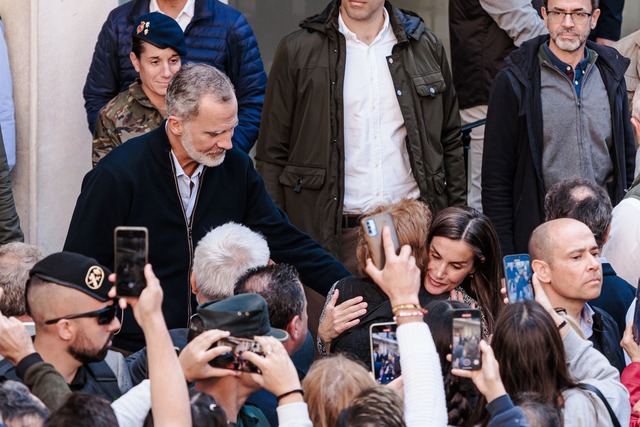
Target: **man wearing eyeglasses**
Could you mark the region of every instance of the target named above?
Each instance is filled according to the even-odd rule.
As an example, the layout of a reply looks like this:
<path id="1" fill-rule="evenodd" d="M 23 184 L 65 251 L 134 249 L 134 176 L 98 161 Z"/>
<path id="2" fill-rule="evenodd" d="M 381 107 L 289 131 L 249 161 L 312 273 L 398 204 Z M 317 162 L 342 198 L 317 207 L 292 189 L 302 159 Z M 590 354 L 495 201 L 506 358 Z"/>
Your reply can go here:
<path id="1" fill-rule="evenodd" d="M 118 380 L 104 360 L 113 337 L 120 327 L 120 322 L 116 314 L 116 302 L 107 295 L 111 285 L 107 278 L 111 272 L 92 258 L 69 252 L 59 252 L 44 258 L 31 269 L 26 289 L 27 312 L 33 317 L 36 327 L 34 346 L 36 352 L 22 359 L 15 368 L 6 360 L 0 364 L 0 373 L 4 378 L 20 381 L 28 372 L 28 368 L 35 363 L 42 361 L 52 364 L 68 383 L 72 391 L 79 391 L 104 397 L 110 402 L 122 395 Z"/>
<path id="2" fill-rule="evenodd" d="M 590 32 L 595 26 L 599 17 L 598 0 L 545 0 L 542 15 L 549 34 L 527 41 L 507 58 L 507 67 L 496 76 L 489 101 L 482 171 L 482 192 L 483 210 L 490 217 L 498 232 L 503 254 L 526 252 L 530 233 L 544 220 L 543 203 L 545 192 L 555 183 L 574 176 L 590 179 L 607 191 L 614 205 L 623 198 L 625 189 L 633 180 L 635 161 L 635 144 L 629 114 L 624 74 L 629 62 L 614 49 L 587 41 Z"/>

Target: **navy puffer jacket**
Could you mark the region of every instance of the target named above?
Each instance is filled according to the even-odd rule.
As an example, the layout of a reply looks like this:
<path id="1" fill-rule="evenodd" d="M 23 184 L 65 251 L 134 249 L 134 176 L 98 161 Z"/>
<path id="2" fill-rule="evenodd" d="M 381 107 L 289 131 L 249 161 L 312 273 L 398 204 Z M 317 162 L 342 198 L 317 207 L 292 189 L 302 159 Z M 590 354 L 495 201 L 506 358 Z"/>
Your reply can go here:
<path id="1" fill-rule="evenodd" d="M 252 30 L 245 17 L 237 10 L 216 0 L 195 0 L 194 17 L 186 29 L 185 36 L 188 51 L 182 62 L 202 62 L 212 65 L 225 72 L 230 78 L 235 87 L 239 110 L 239 125 L 235 131 L 233 143 L 247 153 L 256 141 L 259 127 L 266 83 L 266 77 L 257 42 Z M 131 34 L 136 18 L 149 12 L 149 0 L 134 0 L 114 9 L 109 15 L 98 37 L 91 65 L 83 92 L 89 127 L 93 134 L 96 118 L 100 109 L 120 92 L 125 91 L 137 76 L 129 58 L 131 47 Z"/>

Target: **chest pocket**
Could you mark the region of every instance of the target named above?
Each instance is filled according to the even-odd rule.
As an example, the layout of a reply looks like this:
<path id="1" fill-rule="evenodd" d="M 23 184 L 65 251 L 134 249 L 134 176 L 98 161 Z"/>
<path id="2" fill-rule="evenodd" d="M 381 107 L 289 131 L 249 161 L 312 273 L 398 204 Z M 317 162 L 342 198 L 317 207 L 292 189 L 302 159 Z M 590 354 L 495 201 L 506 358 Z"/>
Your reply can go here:
<path id="1" fill-rule="evenodd" d="M 413 77 L 412 80 L 417 93 L 420 97 L 434 97 L 446 90 L 446 85 L 442 72 L 438 71 L 433 73 Z"/>

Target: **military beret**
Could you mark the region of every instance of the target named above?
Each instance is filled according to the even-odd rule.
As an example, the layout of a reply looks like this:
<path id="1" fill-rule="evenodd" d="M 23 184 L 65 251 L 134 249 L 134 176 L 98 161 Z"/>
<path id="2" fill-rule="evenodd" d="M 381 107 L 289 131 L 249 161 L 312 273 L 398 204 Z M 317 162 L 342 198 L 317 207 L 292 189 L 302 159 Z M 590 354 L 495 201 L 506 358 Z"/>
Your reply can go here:
<path id="1" fill-rule="evenodd" d="M 159 12 L 154 12 L 140 16 L 135 22 L 133 30 L 132 37 L 142 40 L 162 49 L 171 48 L 177 52 L 181 56 L 186 55 L 187 49 L 183 31 L 177 22 L 172 18 Z"/>
<path id="2" fill-rule="evenodd" d="M 108 295 L 111 285 L 107 278 L 112 272 L 106 267 L 99 264 L 97 260 L 86 256 L 70 252 L 57 252 L 46 257 L 34 265 L 29 274 L 30 278 L 37 277 L 44 281 L 72 288 L 82 292 L 102 302 L 110 300 Z"/>
<path id="3" fill-rule="evenodd" d="M 227 331 L 234 337 L 252 339 L 256 336 L 271 336 L 281 341 L 286 341 L 290 338 L 287 332 L 270 326 L 268 306 L 263 297 L 255 293 L 248 293 L 234 296 L 218 301 L 204 303 L 197 307 L 197 315 L 192 318 L 192 330 L 194 320 L 202 323 L 196 328 L 205 330 L 216 329 Z"/>

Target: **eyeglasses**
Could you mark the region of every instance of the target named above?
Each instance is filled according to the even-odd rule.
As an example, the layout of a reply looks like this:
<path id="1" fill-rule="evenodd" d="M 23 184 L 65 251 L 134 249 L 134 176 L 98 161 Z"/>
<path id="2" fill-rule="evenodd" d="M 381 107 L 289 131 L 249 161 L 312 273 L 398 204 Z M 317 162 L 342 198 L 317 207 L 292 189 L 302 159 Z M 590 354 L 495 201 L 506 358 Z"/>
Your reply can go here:
<path id="1" fill-rule="evenodd" d="M 106 325 L 112 322 L 115 317 L 116 313 L 117 305 L 117 301 L 113 304 L 98 310 L 72 315 L 62 317 L 46 321 L 45 322 L 46 325 L 54 324 L 61 320 L 68 320 L 82 318 L 87 318 L 96 317 L 99 325 Z"/>
<path id="2" fill-rule="evenodd" d="M 556 11 L 552 10 L 546 12 L 549 19 L 552 23 L 556 24 L 564 22 L 566 16 L 568 15 L 574 24 L 582 25 L 586 23 L 592 15 L 592 13 L 582 12 L 583 11 L 573 12 L 568 12 Z"/>

